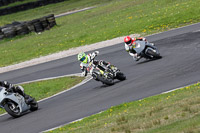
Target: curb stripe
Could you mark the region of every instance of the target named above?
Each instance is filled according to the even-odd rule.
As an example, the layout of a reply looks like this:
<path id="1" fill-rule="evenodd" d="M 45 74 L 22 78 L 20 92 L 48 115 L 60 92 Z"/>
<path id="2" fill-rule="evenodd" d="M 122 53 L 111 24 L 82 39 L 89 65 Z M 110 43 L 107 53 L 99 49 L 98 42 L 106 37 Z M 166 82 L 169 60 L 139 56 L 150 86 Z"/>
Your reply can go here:
<path id="1" fill-rule="evenodd" d="M 62 127 L 69 124 L 79 121 L 80 121 L 85 118 L 89 117 L 92 115 L 88 116 L 75 120 L 71 122 L 69 122 L 65 124 L 63 124 L 59 126 L 49 129 L 46 130 L 39 133 L 41 133 L 48 132 Z M 155 96 L 168 93 L 178 90 L 182 88 L 184 88 L 192 85 L 194 84 L 190 84 L 188 85 L 174 89 L 164 92 L 163 92 L 159 94 L 153 95 L 154 96 Z M 99 114 L 105 111 L 104 109 L 104 111 L 100 111 L 99 113 L 91 114 L 94 115 Z M 139 101 L 144 99 L 148 97 L 143 98 L 135 101 Z"/>
<path id="2" fill-rule="evenodd" d="M 46 100 L 47 100 L 61 94 L 76 88 L 86 83 L 92 79 L 92 77 L 91 76 L 87 76 L 86 79 L 85 79 L 80 83 L 68 89 L 55 94 L 49 97 L 42 99 L 36 102 L 38 102 L 38 103 L 43 101 Z M 18 84 L 23 84 L 30 83 L 34 82 L 47 80 L 52 79 L 54 79 L 64 77 L 75 76 L 79 76 L 82 74 L 80 73 L 75 73 L 77 74 L 72 74 L 61 76 L 48 78 L 42 79 L 31 81 L 20 83 Z M 1 114 L 0 117 L 5 115 L 8 113 L 3 113 L 5 114 Z"/>

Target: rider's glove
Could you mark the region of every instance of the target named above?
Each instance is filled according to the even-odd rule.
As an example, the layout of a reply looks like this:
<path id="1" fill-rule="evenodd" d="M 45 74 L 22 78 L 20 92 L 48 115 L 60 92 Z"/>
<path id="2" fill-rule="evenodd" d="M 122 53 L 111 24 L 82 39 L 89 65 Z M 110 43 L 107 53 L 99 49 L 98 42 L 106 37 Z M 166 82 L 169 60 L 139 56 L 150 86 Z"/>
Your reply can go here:
<path id="1" fill-rule="evenodd" d="M 94 52 L 96 56 L 99 54 L 99 51 L 96 51 Z"/>
<path id="2" fill-rule="evenodd" d="M 91 58 L 94 59 L 99 53 L 99 51 L 96 51 L 91 54 Z"/>
<path id="3" fill-rule="evenodd" d="M 143 41 L 147 41 L 146 38 L 142 38 Z"/>
<path id="4" fill-rule="evenodd" d="M 94 53 L 93 54 L 92 52 L 91 57 L 93 60 L 96 56 L 96 54 Z"/>

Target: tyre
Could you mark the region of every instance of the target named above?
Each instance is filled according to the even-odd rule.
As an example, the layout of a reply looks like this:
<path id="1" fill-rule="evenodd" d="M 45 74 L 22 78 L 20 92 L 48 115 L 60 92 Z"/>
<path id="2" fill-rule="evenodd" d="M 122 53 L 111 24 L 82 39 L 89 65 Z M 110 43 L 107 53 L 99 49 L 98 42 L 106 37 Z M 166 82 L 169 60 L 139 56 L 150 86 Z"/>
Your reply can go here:
<path id="1" fill-rule="evenodd" d="M 42 22 L 36 22 L 38 23 L 34 23 L 35 30 L 37 33 L 45 31 L 44 30 L 41 23 Z"/>
<path id="2" fill-rule="evenodd" d="M 17 35 L 24 35 L 29 33 L 29 30 L 26 25 L 22 24 L 17 25 L 14 27 L 16 27 Z"/>
<path id="3" fill-rule="evenodd" d="M 5 37 L 3 33 L 1 27 L 0 29 L 0 40 L 1 40 Z"/>
<path id="4" fill-rule="evenodd" d="M 54 15 L 55 14 L 53 14 L 46 16 L 46 17 L 48 24 L 50 27 L 51 29 L 55 24 L 56 26 L 56 21 Z"/>
<path id="5" fill-rule="evenodd" d="M 119 81 L 120 79 L 121 81 L 126 79 L 126 76 L 121 72 L 117 72 L 116 77 Z"/>
<path id="6" fill-rule="evenodd" d="M 108 79 L 104 77 L 100 76 L 97 77 L 99 81 L 100 81 L 104 84 L 109 85 L 109 86 L 114 84 L 114 80 L 112 79 Z"/>
<path id="7" fill-rule="evenodd" d="M 150 49 L 148 49 L 147 52 L 148 55 L 152 55 L 153 57 L 153 59 L 159 59 L 163 57 L 158 53 L 157 53 Z"/>
<path id="8" fill-rule="evenodd" d="M 38 104 L 36 100 L 35 99 L 31 102 L 30 107 L 31 105 L 30 110 L 30 111 L 34 111 L 38 110 Z"/>
<path id="9" fill-rule="evenodd" d="M 44 30 L 41 23 L 39 19 L 35 19 L 30 22 L 33 24 L 35 31 L 36 32 L 38 33 L 39 32 L 45 31 Z"/>
<path id="10" fill-rule="evenodd" d="M 0 40 L 4 39 L 5 36 L 2 34 L 0 34 Z"/>
<path id="11" fill-rule="evenodd" d="M 12 26 L 8 27 L 6 27 L 2 29 L 2 31 L 5 36 L 5 37 L 10 38 L 14 37 L 15 35 L 16 37 L 16 31 L 14 27 Z"/>
<path id="12" fill-rule="evenodd" d="M 8 104 L 7 102 L 4 106 L 5 111 L 6 110 L 8 114 L 16 118 L 21 116 L 20 110 L 18 106 L 17 108 L 17 105 L 15 103 L 9 102 Z"/>
<path id="13" fill-rule="evenodd" d="M 47 17 L 42 17 L 44 18 L 40 18 L 40 21 L 44 29 L 45 30 L 49 30 L 50 28 L 48 24 L 48 22 L 46 18 Z"/>
<path id="14" fill-rule="evenodd" d="M 31 32 L 35 32 L 35 28 L 31 21 L 29 22 L 28 22 L 25 24 L 27 27 L 30 33 Z"/>
<path id="15" fill-rule="evenodd" d="M 8 1 L 9 0 L 2 0 L 2 2 L 4 6 L 9 4 Z"/>

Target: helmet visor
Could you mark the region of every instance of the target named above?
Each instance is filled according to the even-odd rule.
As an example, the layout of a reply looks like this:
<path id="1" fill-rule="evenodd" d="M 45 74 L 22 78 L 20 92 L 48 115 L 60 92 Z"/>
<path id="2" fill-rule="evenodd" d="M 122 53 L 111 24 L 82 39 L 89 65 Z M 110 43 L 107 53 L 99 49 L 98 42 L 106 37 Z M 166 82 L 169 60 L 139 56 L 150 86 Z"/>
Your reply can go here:
<path id="1" fill-rule="evenodd" d="M 124 43 L 128 44 L 126 45 L 130 45 L 132 40 L 130 40 Z"/>
<path id="2" fill-rule="evenodd" d="M 82 62 L 87 58 L 85 56 L 81 58 L 80 61 Z"/>

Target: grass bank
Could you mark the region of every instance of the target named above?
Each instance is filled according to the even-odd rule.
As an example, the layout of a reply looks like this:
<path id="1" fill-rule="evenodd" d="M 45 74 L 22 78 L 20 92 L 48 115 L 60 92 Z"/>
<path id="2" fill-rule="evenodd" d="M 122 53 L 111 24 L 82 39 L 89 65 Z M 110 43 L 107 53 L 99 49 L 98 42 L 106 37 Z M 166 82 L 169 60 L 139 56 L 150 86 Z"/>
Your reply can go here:
<path id="1" fill-rule="evenodd" d="M 43 81 L 35 82 L 21 85 L 24 87 L 26 93 L 30 95 L 36 99 L 37 101 L 51 96 L 59 92 L 63 91 L 72 87 L 81 82 L 84 78 L 82 77 L 77 77 L 74 76 L 70 77 L 66 77 L 62 78 L 54 79 Z M 5 110 L 1 108 L 0 109 L 0 114 L 5 113 Z"/>
<path id="2" fill-rule="evenodd" d="M 151 133 L 196 133 L 200 132 L 200 82 L 195 84 L 166 94 L 149 97 L 142 100 L 122 104 L 111 108 L 99 114 L 93 115 L 89 117 L 83 119 L 83 120 L 72 123 L 49 132 L 58 133 L 64 133 L 68 132 L 73 133 L 87 133 L 91 132 L 100 133 L 117 133 L 121 132 L 126 133 L 136 132 Z"/>
<path id="3" fill-rule="evenodd" d="M 28 35 L 0 41 L 0 50 L 2 53 L 0 60 L 0 67 L 17 63 L 34 58 L 46 55 L 71 48 L 94 43 L 110 39 L 135 33 L 141 34 L 144 36 L 150 34 L 167 30 L 178 27 L 195 23 L 200 21 L 200 13 L 199 15 L 200 6 L 195 3 L 200 3 L 200 0 L 164 0 L 160 1 L 154 0 L 115 0 L 113 1 L 105 0 L 100 3 L 96 0 L 86 0 L 80 1 L 78 0 L 74 1 L 70 0 L 68 4 L 59 3 L 54 5 L 50 5 L 35 9 L 10 15 L 6 16 L 2 16 L 1 23 L 9 22 L 12 20 L 29 20 L 34 17 L 40 17 L 47 14 L 45 13 L 55 12 L 55 14 L 63 12 L 67 9 L 73 9 L 74 4 L 77 8 L 81 7 L 101 4 L 102 6 L 90 10 L 59 18 L 56 19 L 58 25 L 48 31 L 46 31 L 41 34 L 37 34 L 33 33 Z"/>
<path id="4" fill-rule="evenodd" d="M 19 5 L 31 2 L 34 2 L 38 0 L 25 0 L 23 1 L 18 1 L 13 3 L 7 4 L 9 5 L 1 6 L 0 9 L 1 9 L 5 8 Z"/>
<path id="5" fill-rule="evenodd" d="M 19 12 L 13 14 L 2 16 L 0 16 L 0 26 L 4 26 L 3 25 L 12 23 L 14 21 L 26 21 L 42 17 L 50 14 L 54 14 L 56 15 L 70 11 L 80 9 L 87 7 L 93 6 L 97 6 L 101 4 L 105 4 L 108 3 L 114 0 L 100 0 L 102 1 L 96 0 L 68 0 L 59 3 L 51 4 L 44 6 L 28 10 Z M 38 0 L 27 0 L 23 1 L 14 3 L 12 4 L 25 3 L 32 2 Z"/>

